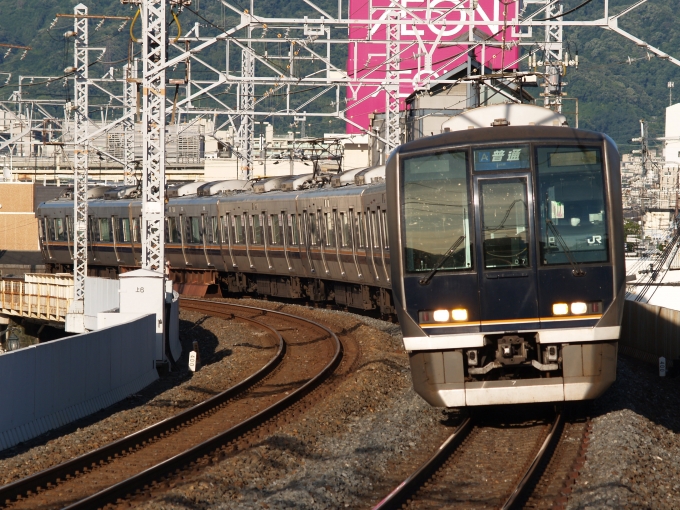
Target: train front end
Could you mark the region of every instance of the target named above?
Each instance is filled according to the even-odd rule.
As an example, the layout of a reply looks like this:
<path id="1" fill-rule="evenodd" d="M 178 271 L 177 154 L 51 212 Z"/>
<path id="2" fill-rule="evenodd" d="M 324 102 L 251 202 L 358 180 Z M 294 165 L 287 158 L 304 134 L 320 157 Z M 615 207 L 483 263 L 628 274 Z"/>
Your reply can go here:
<path id="1" fill-rule="evenodd" d="M 451 407 L 593 399 L 602 394 L 615 380 L 617 351 L 625 289 L 624 246 L 618 150 L 610 139 L 602 134 L 562 127 L 507 126 L 446 133 L 404 144 L 393 153 L 386 168 L 393 296 L 410 362 L 414 389 L 433 406 Z"/>

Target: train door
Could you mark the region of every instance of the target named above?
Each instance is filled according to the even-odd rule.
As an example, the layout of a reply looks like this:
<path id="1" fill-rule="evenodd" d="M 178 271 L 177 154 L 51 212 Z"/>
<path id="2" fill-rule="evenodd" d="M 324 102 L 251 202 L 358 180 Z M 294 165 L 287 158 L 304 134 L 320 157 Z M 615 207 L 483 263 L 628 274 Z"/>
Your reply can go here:
<path id="1" fill-rule="evenodd" d="M 111 219 L 111 240 L 112 238 L 114 252 L 117 262 L 122 262 L 119 254 L 119 247 L 118 243 L 120 239 L 118 229 L 118 217 L 112 214 Z"/>
<path id="2" fill-rule="evenodd" d="M 530 174 L 518 174 L 508 177 L 475 177 L 475 206 L 478 247 L 477 252 L 482 325 L 482 331 L 494 331 L 503 330 L 506 323 L 512 330 L 538 327 L 538 317 L 536 260 L 533 237 L 533 201 Z M 518 328 L 512 324 L 522 324 Z"/>

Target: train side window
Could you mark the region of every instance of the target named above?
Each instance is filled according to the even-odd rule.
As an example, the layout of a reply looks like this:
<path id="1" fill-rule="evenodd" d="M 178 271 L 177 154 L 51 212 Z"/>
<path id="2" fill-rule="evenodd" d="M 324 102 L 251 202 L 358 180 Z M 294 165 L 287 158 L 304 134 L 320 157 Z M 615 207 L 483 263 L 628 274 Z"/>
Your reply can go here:
<path id="1" fill-rule="evenodd" d="M 310 235 L 309 244 L 313 246 L 317 245 L 318 234 L 317 229 L 316 218 L 316 214 L 310 211 L 309 215 Z"/>
<path id="2" fill-rule="evenodd" d="M 326 246 L 333 247 L 335 246 L 335 227 L 334 222 L 333 213 L 324 213 L 325 224 Z"/>
<path id="3" fill-rule="evenodd" d="M 226 213 L 224 216 L 220 217 L 220 225 L 221 223 L 220 232 L 220 238 L 222 244 L 229 244 L 229 237 L 230 231 L 229 233 L 230 223 L 230 214 Z"/>
<path id="4" fill-rule="evenodd" d="M 356 229 L 356 237 L 358 241 L 358 248 L 366 248 L 365 237 L 365 231 L 364 227 L 362 214 L 361 212 L 357 212 L 355 227 Z"/>
<path id="5" fill-rule="evenodd" d="M 92 216 L 88 215 L 88 231 L 89 229 L 88 235 L 89 239 L 95 240 L 99 240 L 99 236 L 97 224 L 95 220 Z"/>
<path id="6" fill-rule="evenodd" d="M 298 219 L 297 215 L 293 213 L 289 215 L 289 227 L 290 245 L 299 245 L 299 237 Z"/>
<path id="7" fill-rule="evenodd" d="M 179 233 L 177 222 L 177 217 L 167 217 L 167 234 L 168 242 L 175 243 L 181 243 L 181 237 Z"/>
<path id="8" fill-rule="evenodd" d="M 219 228 L 218 218 L 214 216 L 212 216 L 210 222 L 211 220 L 211 233 L 210 244 L 219 244 L 218 230 Z"/>
<path id="9" fill-rule="evenodd" d="M 99 232 L 99 240 L 103 242 L 111 242 L 111 238 L 110 225 L 108 218 L 98 218 Z"/>
<path id="10" fill-rule="evenodd" d="M 66 216 L 66 224 L 67 234 L 69 239 L 72 240 L 74 239 L 73 232 L 73 218 L 70 216 Z"/>
<path id="11" fill-rule="evenodd" d="M 381 223 L 380 227 L 382 238 L 382 244 L 385 249 L 389 249 L 389 242 L 387 232 L 387 211 L 382 209 L 380 213 L 381 217 Z"/>
<path id="12" fill-rule="evenodd" d="M 43 218 L 38 222 L 39 238 L 41 241 L 45 241 L 45 231 L 46 231 L 45 227 L 45 223 L 47 220 L 47 218 Z"/>
<path id="13" fill-rule="evenodd" d="M 350 240 L 351 238 L 350 224 L 349 222 L 348 215 L 344 212 L 340 212 L 341 236 L 341 241 L 342 247 L 346 247 L 350 246 L 351 242 Z"/>
<path id="14" fill-rule="evenodd" d="M 140 242 L 141 236 L 140 228 L 141 222 L 141 217 L 135 217 L 137 218 L 133 218 L 132 229 L 132 236 L 133 242 L 138 243 Z"/>
<path id="15" fill-rule="evenodd" d="M 373 247 L 376 248 L 380 248 L 378 232 L 377 218 L 376 211 L 371 211 L 370 220 L 370 224 L 371 224 L 370 228 L 372 237 Z"/>
<path id="16" fill-rule="evenodd" d="M 63 218 L 57 218 L 54 220 L 55 240 L 60 241 L 66 241 L 66 235 Z"/>
<path id="17" fill-rule="evenodd" d="M 281 233 L 281 226 L 279 217 L 278 213 L 270 215 L 271 229 L 271 244 L 282 244 Z"/>
<path id="18" fill-rule="evenodd" d="M 243 244 L 245 236 L 245 227 L 242 215 L 237 214 L 232 217 L 234 229 L 234 240 L 235 244 Z"/>
<path id="19" fill-rule="evenodd" d="M 118 240 L 121 242 L 130 242 L 130 223 L 129 218 L 119 218 L 119 227 L 118 236 L 119 236 Z"/>
<path id="20" fill-rule="evenodd" d="M 202 243 L 202 233 L 200 217 L 189 217 L 186 223 L 186 239 L 188 243 L 197 244 Z"/>
<path id="21" fill-rule="evenodd" d="M 54 219 L 52 218 L 47 218 L 45 219 L 46 227 L 47 237 L 50 241 L 55 240 L 54 227 Z"/>
<path id="22" fill-rule="evenodd" d="M 259 214 L 252 214 L 251 217 L 251 233 L 252 237 L 251 237 L 253 244 L 263 244 L 263 229 L 261 219 Z"/>

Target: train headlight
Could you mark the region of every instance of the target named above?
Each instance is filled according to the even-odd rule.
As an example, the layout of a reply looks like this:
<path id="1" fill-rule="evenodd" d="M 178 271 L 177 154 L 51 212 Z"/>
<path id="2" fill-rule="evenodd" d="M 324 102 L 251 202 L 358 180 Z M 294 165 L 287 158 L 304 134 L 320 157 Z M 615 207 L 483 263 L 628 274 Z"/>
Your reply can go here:
<path id="1" fill-rule="evenodd" d="M 467 321 L 468 317 L 467 310 L 465 309 L 453 309 L 451 312 L 453 320 L 456 321 Z"/>
<path id="2" fill-rule="evenodd" d="M 564 315 L 568 314 L 569 310 L 569 307 L 567 303 L 556 303 L 554 304 L 553 305 L 553 314 L 556 315 Z"/>
<path id="3" fill-rule="evenodd" d="M 446 322 L 448 321 L 450 316 L 448 310 L 434 310 L 433 315 L 434 321 L 439 322 Z"/>
<path id="4" fill-rule="evenodd" d="M 575 303 L 571 303 L 571 313 L 575 315 L 581 315 L 586 313 L 588 308 L 586 303 L 584 302 L 573 302 Z"/>

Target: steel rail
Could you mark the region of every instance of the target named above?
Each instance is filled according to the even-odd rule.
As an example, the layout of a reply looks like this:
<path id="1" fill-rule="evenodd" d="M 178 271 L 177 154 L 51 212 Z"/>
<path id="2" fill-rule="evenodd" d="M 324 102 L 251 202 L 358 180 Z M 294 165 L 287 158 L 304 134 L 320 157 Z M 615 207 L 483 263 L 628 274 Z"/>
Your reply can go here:
<path id="1" fill-rule="evenodd" d="M 541 472 L 537 469 L 546 457 L 547 453 L 553 450 L 553 447 L 560 436 L 558 432 L 561 428 L 563 417 L 563 411 L 558 411 L 551 429 L 531 464 L 514 490 L 502 506 L 502 510 L 509 510 L 513 508 L 518 504 L 526 500 L 535 484 L 538 480 L 534 477 L 540 477 Z"/>
<path id="2" fill-rule="evenodd" d="M 269 420 L 294 403 L 298 401 L 316 387 L 336 369 L 342 359 L 342 345 L 338 337 L 329 328 L 313 321 L 285 313 L 255 307 L 195 299 L 182 299 L 181 303 L 199 302 L 215 304 L 225 307 L 237 307 L 263 313 L 281 316 L 287 319 L 311 324 L 325 331 L 335 344 L 335 351 L 333 357 L 319 373 L 299 388 L 293 391 L 286 397 L 248 419 L 217 435 L 177 455 L 84 499 L 65 507 L 67 510 L 98 508 L 122 498 L 130 497 L 137 491 L 168 475 L 188 468 L 197 460 L 234 440 Z"/>
<path id="3" fill-rule="evenodd" d="M 459 427 L 453 432 L 430 458 L 426 461 L 412 474 L 398 486 L 393 491 L 377 504 L 373 508 L 373 510 L 385 510 L 402 508 L 402 506 L 407 500 L 411 496 L 423 485 L 425 481 L 441 467 L 446 460 L 467 436 L 472 427 L 472 417 L 467 417 Z"/>
<path id="4" fill-rule="evenodd" d="M 267 330 L 278 339 L 279 344 L 276 354 L 259 370 L 234 386 L 180 413 L 97 449 L 4 486 L 0 487 L 0 507 L 5 505 L 18 497 L 32 492 L 36 492 L 79 472 L 90 469 L 94 466 L 102 464 L 119 455 L 131 451 L 180 427 L 201 418 L 206 414 L 219 407 L 235 396 L 251 387 L 261 380 L 280 364 L 286 352 L 286 344 L 282 337 L 275 329 L 256 320 L 246 317 L 234 316 L 234 318 L 247 321 Z"/>

